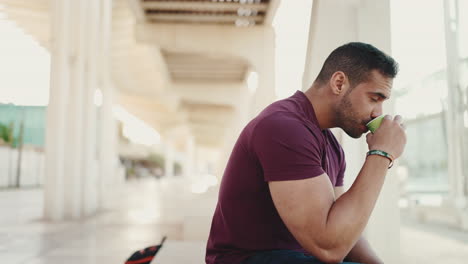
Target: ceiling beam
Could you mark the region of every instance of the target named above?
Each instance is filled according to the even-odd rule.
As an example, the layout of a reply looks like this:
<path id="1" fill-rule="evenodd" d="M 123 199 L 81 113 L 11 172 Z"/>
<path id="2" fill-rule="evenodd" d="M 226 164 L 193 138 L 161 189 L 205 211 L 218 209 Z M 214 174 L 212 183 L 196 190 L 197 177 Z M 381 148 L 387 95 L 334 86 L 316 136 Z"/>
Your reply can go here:
<path id="1" fill-rule="evenodd" d="M 176 14 L 147 14 L 147 18 L 149 21 L 168 22 L 186 22 L 199 23 L 197 22 L 206 23 L 234 23 L 239 20 L 255 21 L 257 23 L 263 22 L 263 16 L 255 15 L 257 16 L 246 16 L 215 14 L 200 15 L 184 14 L 180 14 L 174 13 Z"/>
<path id="2" fill-rule="evenodd" d="M 255 10 L 258 12 L 264 12 L 268 9 L 268 4 L 264 3 L 256 3 L 248 4 L 221 2 L 198 2 L 174 1 L 168 2 L 143 2 L 142 5 L 144 9 L 170 10 L 180 10 L 203 11 L 236 11 L 240 8 Z"/>

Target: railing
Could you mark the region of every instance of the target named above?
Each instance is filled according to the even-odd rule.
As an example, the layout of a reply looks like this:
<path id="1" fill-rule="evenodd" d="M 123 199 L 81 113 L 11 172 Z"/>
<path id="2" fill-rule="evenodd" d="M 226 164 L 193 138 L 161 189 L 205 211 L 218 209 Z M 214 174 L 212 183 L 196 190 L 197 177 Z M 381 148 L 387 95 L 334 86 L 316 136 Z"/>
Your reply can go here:
<path id="1" fill-rule="evenodd" d="M 44 179 L 44 153 L 42 149 L 24 146 L 21 151 L 19 149 L 6 146 L 0 146 L 0 188 L 38 187 L 36 186 L 42 186 Z"/>

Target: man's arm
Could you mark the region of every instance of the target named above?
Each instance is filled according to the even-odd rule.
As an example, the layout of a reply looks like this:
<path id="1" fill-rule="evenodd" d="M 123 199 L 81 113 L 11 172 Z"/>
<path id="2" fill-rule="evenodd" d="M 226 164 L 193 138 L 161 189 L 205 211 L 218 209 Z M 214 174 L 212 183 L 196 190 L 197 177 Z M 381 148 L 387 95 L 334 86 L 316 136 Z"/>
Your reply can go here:
<path id="1" fill-rule="evenodd" d="M 361 236 L 357 243 L 355 245 L 348 254 L 345 259 L 345 261 L 361 263 L 366 264 L 382 264 L 384 263 L 376 254 L 372 249 L 367 240 L 362 236 Z"/>
<path id="2" fill-rule="evenodd" d="M 347 255 L 345 258 L 346 261 L 362 263 L 369 264 L 379 264 L 383 263 L 383 262 L 372 249 L 370 245 L 366 239 L 362 235 L 358 241 Z M 344 187 L 334 187 L 334 192 L 337 200 L 344 192 Z"/>
<path id="3" fill-rule="evenodd" d="M 312 178 L 284 181 L 270 181 L 269 186 L 272 199 L 279 214 L 285 224 L 303 248 L 322 261 L 328 263 L 340 263 L 357 243 L 369 219 L 383 185 L 389 163 L 387 159 L 380 156 L 372 155 L 367 157 L 362 168 L 350 189 L 337 200 L 328 175 L 324 174 Z M 406 141 L 406 137 L 400 123 L 401 117 L 390 120 L 387 115 L 375 134 L 367 134 L 367 142 L 370 149 L 378 149 L 392 154 L 397 158 L 401 155 Z"/>
<path id="4" fill-rule="evenodd" d="M 300 180 L 269 182 L 270 191 L 277 211 L 285 224 L 303 248 L 325 263 L 340 263 L 356 243 L 361 235 L 366 225 L 378 197 L 381 188 L 383 184 L 389 161 L 382 157 L 369 156 L 352 187 L 336 201 L 334 191 L 328 176 L 324 174 L 316 177 Z"/>

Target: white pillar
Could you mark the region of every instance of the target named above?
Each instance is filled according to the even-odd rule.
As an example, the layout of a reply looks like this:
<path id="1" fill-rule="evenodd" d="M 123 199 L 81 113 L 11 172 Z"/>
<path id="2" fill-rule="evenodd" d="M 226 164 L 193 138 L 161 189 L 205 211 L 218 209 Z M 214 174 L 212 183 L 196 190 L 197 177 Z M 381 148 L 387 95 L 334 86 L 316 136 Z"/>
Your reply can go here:
<path id="1" fill-rule="evenodd" d="M 446 112 L 445 114 L 448 149 L 448 171 L 450 187 L 450 199 L 457 209 L 463 209 L 467 205 L 465 189 L 465 178 L 463 174 L 463 163 L 462 159 L 463 155 L 463 142 L 462 140 L 464 128 L 463 113 L 463 94 L 460 83 L 460 59 L 458 43 L 459 25 L 457 9 L 457 1 L 444 1 L 445 38 L 447 58 L 447 75 L 448 101 L 446 105 Z"/>
<path id="2" fill-rule="evenodd" d="M 173 177 L 174 175 L 174 151 L 173 142 L 171 139 L 167 139 L 165 143 L 165 150 L 164 148 L 165 154 L 165 166 L 164 168 L 166 177 Z"/>
<path id="3" fill-rule="evenodd" d="M 238 100 L 235 105 L 235 114 L 230 123 L 227 123 L 228 127 L 225 133 L 225 138 L 223 141 L 224 144 L 220 147 L 220 159 L 216 165 L 215 174 L 219 179 L 221 179 L 225 170 L 227 163 L 232 152 L 234 146 L 239 136 L 243 129 L 252 118 L 254 114 L 251 110 L 253 98 L 256 94 L 252 94 L 248 87 L 247 81 L 242 88 L 241 86 L 239 93 Z"/>
<path id="4" fill-rule="evenodd" d="M 400 213 L 398 205 L 399 197 L 398 181 L 395 168 L 388 173 L 378 201 L 370 219 L 366 233 L 367 237 L 371 241 L 386 263 L 399 263 L 400 247 Z M 371 43 L 388 54 L 391 54 L 391 36 L 390 13 L 390 0 L 365 0 L 360 3 L 357 14 L 358 22 L 358 40 Z M 392 97 L 384 106 L 384 113 L 390 114 L 394 114 L 395 97 Z"/>
<path id="5" fill-rule="evenodd" d="M 99 172 L 100 176 L 99 187 L 99 206 L 103 208 L 110 208 L 115 200 L 114 197 L 120 190 L 125 179 L 119 177 L 123 176 L 118 173 L 118 167 L 119 163 L 117 145 L 118 147 L 118 132 L 117 123 L 113 113 L 113 108 L 115 100 L 115 91 L 110 74 L 110 56 L 111 27 L 112 7 L 112 0 L 102 0 L 100 16 L 101 18 L 100 29 L 101 41 L 98 53 L 100 68 L 98 79 L 100 88 L 102 93 L 102 104 L 99 110 L 99 131 L 100 135 L 99 140 Z"/>
<path id="6" fill-rule="evenodd" d="M 206 155 L 204 155 L 204 149 L 201 145 L 197 145 L 195 149 L 195 181 L 199 180 L 202 174 L 203 175 L 205 172 L 204 170 L 205 166 L 205 161 L 204 157 L 206 157 Z"/>
<path id="7" fill-rule="evenodd" d="M 358 40 L 358 36 L 356 23 L 358 18 L 356 16 L 356 7 L 352 4 L 357 1 L 350 1 L 330 0 L 328 1 L 320 0 L 313 1 L 311 19 L 309 29 L 309 36 L 303 80 L 303 91 L 309 88 L 318 74 L 327 56 L 337 47 L 348 42 Z"/>
<path id="8" fill-rule="evenodd" d="M 85 67 L 86 61 L 84 40 L 86 37 L 86 27 L 85 12 L 82 11 L 87 8 L 87 1 L 70 2 L 68 7 L 74 10 L 70 15 L 71 24 L 69 26 L 69 30 L 76 33 L 73 35 L 69 35 L 69 45 L 67 66 L 70 67 L 70 71 L 68 87 L 63 87 L 70 90 L 70 97 L 67 108 L 59 111 L 68 112 L 67 117 L 66 126 L 62 133 L 67 133 L 66 138 L 64 156 L 65 166 L 63 174 L 64 185 L 60 188 L 67 188 L 64 194 L 64 218 L 73 219 L 80 218 L 82 213 L 82 203 L 83 179 L 90 176 L 82 169 L 84 158 L 84 144 L 85 144 L 83 132 L 85 111 L 84 108 L 87 104 L 85 87 L 86 83 Z M 49 145 L 53 142 L 45 142 Z M 52 78 L 55 73 L 51 72 Z"/>
<path id="9" fill-rule="evenodd" d="M 194 178 L 194 174 L 195 154 L 195 141 L 193 136 L 189 135 L 186 139 L 185 148 L 185 159 L 183 169 L 183 173 L 186 179 L 189 180 Z"/>
<path id="10" fill-rule="evenodd" d="M 343 44 L 353 41 L 359 41 L 369 43 L 389 54 L 391 50 L 390 9 L 389 0 L 367 0 L 357 1 L 323 0 L 315 0 L 313 4 L 305 69 L 303 79 L 303 90 L 308 89 L 318 74 L 326 58 L 332 50 Z M 394 170 L 390 170 L 370 220 L 364 233 L 372 246 L 386 263 L 399 263 L 399 230 L 400 224 L 398 202 L 398 185 Z M 363 164 L 367 147 L 364 137 L 358 140 L 352 139 L 346 135 L 341 134 L 342 144 L 346 154 L 347 166 L 345 181 L 345 187 L 349 188 Z M 387 103 L 384 112 L 388 114 L 393 114 L 393 100 Z"/>
<path id="11" fill-rule="evenodd" d="M 44 211 L 46 218 L 54 220 L 71 219 L 77 219 L 94 213 L 97 209 L 98 186 L 96 144 L 96 109 L 94 103 L 94 94 L 97 87 L 97 54 L 100 34 L 98 30 L 100 23 L 100 1 L 86 0 L 56 0 L 52 2 L 53 11 L 52 16 L 51 78 L 50 99 L 47 111 L 46 149 L 45 204 Z"/>
<path id="12" fill-rule="evenodd" d="M 265 26 L 262 32 L 263 36 L 262 40 L 264 45 L 258 45 L 257 48 L 258 55 L 251 59 L 254 67 L 253 70 L 257 72 L 258 76 L 258 87 L 255 93 L 254 100 L 253 115 L 255 116 L 267 106 L 276 100 L 275 79 L 275 33 L 273 28 L 269 26 Z"/>
<path id="13" fill-rule="evenodd" d="M 97 109 L 94 98 L 99 85 L 98 80 L 98 71 L 100 39 L 99 39 L 101 23 L 100 19 L 101 1 L 89 0 L 83 0 L 87 8 L 83 12 L 84 36 L 80 41 L 83 46 L 84 74 L 84 89 L 85 99 L 83 107 L 84 113 L 83 139 L 85 143 L 83 146 L 83 156 L 82 167 L 85 177 L 83 177 L 82 198 L 82 216 L 90 215 L 97 211 L 98 205 L 98 192 L 99 186 L 98 175 L 97 136 Z"/>
<path id="14" fill-rule="evenodd" d="M 71 22 L 68 18 L 71 12 L 69 5 L 71 1 L 54 1 L 52 4 L 52 26 L 51 31 L 53 38 L 51 42 L 51 64 L 50 93 L 49 104 L 47 108 L 47 124 L 45 144 L 45 166 L 46 174 L 44 187 L 45 201 L 45 217 L 50 219 L 59 220 L 63 218 L 64 201 L 63 199 L 65 191 L 63 187 L 64 181 L 64 156 L 65 150 L 63 147 L 66 141 L 64 130 L 66 129 L 66 114 L 63 110 L 67 108 L 68 102 L 67 98 L 70 98 L 69 80 L 70 68 L 66 67 L 68 62 L 69 44 L 69 29 Z"/>

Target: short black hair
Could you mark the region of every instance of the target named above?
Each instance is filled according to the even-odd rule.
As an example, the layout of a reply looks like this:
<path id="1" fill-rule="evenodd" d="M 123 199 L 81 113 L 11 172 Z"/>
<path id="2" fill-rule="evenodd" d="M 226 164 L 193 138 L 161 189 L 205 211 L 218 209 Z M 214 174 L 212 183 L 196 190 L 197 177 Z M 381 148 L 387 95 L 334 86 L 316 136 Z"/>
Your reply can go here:
<path id="1" fill-rule="evenodd" d="M 352 86 L 353 87 L 361 83 L 369 80 L 371 71 L 376 70 L 385 77 L 394 79 L 398 72 L 398 63 L 391 57 L 375 47 L 369 44 L 360 42 L 350 42 L 335 49 L 328 57 L 325 61 L 321 70 L 316 79 L 319 83 L 327 83 L 334 73 L 338 71 L 344 72 L 347 76 Z"/>

